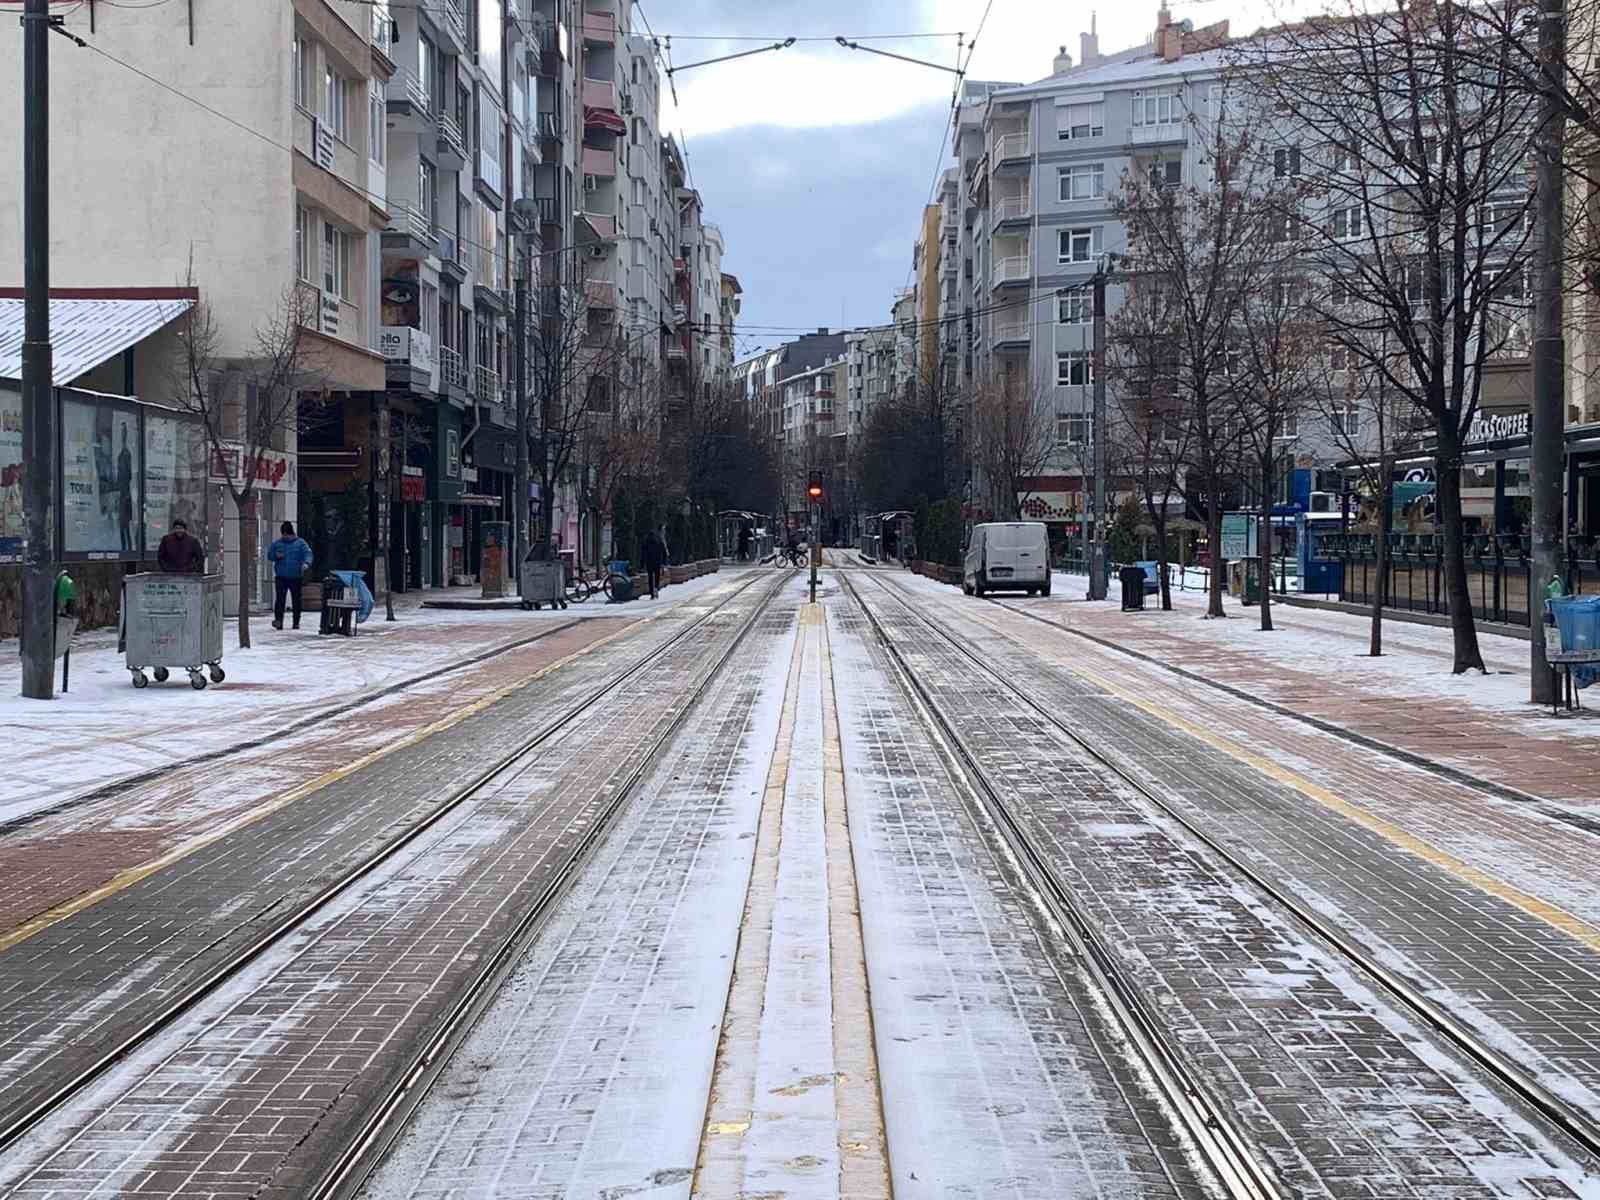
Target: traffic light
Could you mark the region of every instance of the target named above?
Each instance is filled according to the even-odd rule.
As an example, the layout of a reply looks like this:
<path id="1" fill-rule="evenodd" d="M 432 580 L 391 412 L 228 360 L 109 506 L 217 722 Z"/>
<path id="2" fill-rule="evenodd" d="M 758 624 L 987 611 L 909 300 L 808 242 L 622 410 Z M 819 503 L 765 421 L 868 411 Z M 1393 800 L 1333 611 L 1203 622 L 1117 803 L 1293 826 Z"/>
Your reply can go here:
<path id="1" fill-rule="evenodd" d="M 811 471 L 807 488 L 808 498 L 813 501 L 819 501 L 823 495 L 822 475 L 820 471 Z"/>

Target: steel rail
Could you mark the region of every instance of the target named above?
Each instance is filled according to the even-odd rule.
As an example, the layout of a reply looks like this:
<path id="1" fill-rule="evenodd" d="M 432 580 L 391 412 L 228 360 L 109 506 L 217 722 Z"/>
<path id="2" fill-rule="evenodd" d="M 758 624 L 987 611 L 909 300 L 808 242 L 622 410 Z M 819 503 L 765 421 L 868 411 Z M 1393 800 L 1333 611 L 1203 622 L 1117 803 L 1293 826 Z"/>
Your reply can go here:
<path id="1" fill-rule="evenodd" d="M 0 1152 L 25 1136 L 108 1069 L 162 1031 L 305 923 L 309 918 L 377 869 L 481 790 L 492 779 L 559 734 L 592 707 L 649 669 L 659 658 L 714 618 L 723 608 L 745 594 L 760 577 L 756 575 L 631 667 L 585 695 L 453 792 L 425 815 L 375 848 L 352 867 L 289 910 L 225 960 L 171 998 L 137 1028 L 102 1051 L 45 1096 L 0 1114 Z M 773 585 L 756 609 L 756 616 L 763 612 L 780 588 Z"/>
<path id="2" fill-rule="evenodd" d="M 1600 1159 L 1600 1124 L 1584 1115 L 1496 1050 L 1407 981 L 1284 888 L 1274 882 L 1220 840 L 1173 805 L 986 662 L 981 657 L 903 598 L 903 589 L 879 583 L 883 591 L 924 624 L 1091 757 L 1188 832 L 1314 935 L 1320 938 L 1428 1026 L 1503 1085 L 1586 1153 Z"/>
<path id="3" fill-rule="evenodd" d="M 1003 794 L 924 685 L 851 580 L 840 577 L 888 653 L 902 686 L 937 740 L 942 742 L 1003 837 L 1054 920 L 1063 930 L 1165 1100 L 1228 1196 L 1237 1200 L 1283 1200 L 1289 1195 L 1178 1051 L 1099 932 L 1014 815 Z M 897 596 L 892 597 L 937 632 L 944 633 Z"/>
<path id="4" fill-rule="evenodd" d="M 443 1021 L 419 1046 L 406 1070 L 377 1106 L 369 1110 L 356 1137 L 348 1141 L 338 1157 L 306 1193 L 307 1200 L 344 1200 L 355 1195 L 381 1162 L 477 1020 L 575 882 L 588 859 L 632 797 L 671 746 L 680 729 L 790 579 L 781 573 L 732 640 L 681 702 L 677 713 L 584 831 L 581 838 L 534 901 L 455 998 Z"/>

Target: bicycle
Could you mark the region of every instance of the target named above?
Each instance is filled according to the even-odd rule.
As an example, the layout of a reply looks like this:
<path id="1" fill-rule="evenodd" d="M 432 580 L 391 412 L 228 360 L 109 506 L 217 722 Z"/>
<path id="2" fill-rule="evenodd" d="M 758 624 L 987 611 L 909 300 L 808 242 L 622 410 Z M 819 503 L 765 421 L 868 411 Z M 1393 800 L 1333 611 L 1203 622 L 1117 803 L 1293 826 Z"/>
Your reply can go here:
<path id="1" fill-rule="evenodd" d="M 806 554 L 803 549 L 796 547 L 786 547 L 782 553 L 782 558 L 792 568 L 799 568 L 806 565 Z"/>

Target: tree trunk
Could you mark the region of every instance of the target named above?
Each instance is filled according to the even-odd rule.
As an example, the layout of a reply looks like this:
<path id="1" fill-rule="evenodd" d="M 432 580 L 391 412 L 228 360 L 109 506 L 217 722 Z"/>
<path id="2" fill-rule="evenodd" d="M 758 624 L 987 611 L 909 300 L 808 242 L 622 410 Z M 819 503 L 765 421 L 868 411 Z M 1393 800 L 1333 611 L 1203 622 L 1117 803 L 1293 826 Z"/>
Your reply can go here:
<path id="1" fill-rule="evenodd" d="M 1270 439 L 1261 457 L 1262 478 L 1260 523 L 1258 527 L 1258 540 L 1260 627 L 1263 632 L 1274 630 L 1271 607 L 1271 573 L 1273 540 L 1270 511 L 1271 507 L 1270 493 L 1273 458 Z"/>
<path id="2" fill-rule="evenodd" d="M 1168 541 L 1166 529 L 1167 523 L 1164 515 L 1160 520 L 1154 520 L 1160 602 L 1163 611 L 1170 611 L 1172 607 L 1170 594 Z"/>
<path id="3" fill-rule="evenodd" d="M 1467 576 L 1462 533 L 1461 492 L 1456 439 L 1452 436 L 1448 447 L 1442 437 L 1435 462 L 1437 507 L 1440 514 L 1445 542 L 1445 579 L 1454 648 L 1453 672 L 1459 674 L 1473 668 L 1487 674 L 1478 644 Z"/>
<path id="4" fill-rule="evenodd" d="M 1221 554 L 1222 525 L 1223 521 L 1221 489 L 1213 483 L 1208 489 L 1207 529 L 1210 548 L 1209 561 L 1208 596 L 1207 617 L 1218 618 L 1226 616 L 1222 601 L 1223 567 Z"/>
<path id="5" fill-rule="evenodd" d="M 1377 578 L 1372 604 L 1369 656 L 1382 657 L 1382 631 L 1383 613 L 1388 597 L 1389 538 L 1393 524 L 1393 467 L 1386 460 L 1382 466 L 1382 476 L 1379 488 L 1379 533 L 1377 541 Z"/>
<path id="6" fill-rule="evenodd" d="M 253 574 L 258 551 L 256 499 L 252 490 L 241 497 L 236 496 L 235 505 L 239 516 L 238 557 L 238 644 L 240 649 L 248 649 L 252 647 L 249 619 Z"/>

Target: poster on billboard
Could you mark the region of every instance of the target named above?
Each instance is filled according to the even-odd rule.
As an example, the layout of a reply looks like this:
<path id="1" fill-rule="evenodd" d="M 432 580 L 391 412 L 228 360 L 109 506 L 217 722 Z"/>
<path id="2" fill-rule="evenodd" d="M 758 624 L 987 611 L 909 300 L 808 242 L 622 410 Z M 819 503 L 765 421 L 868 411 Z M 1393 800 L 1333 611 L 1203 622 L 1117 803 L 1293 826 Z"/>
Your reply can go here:
<path id="1" fill-rule="evenodd" d="M 184 520 L 191 533 L 202 539 L 205 535 L 206 441 L 203 428 L 198 421 L 190 418 L 161 416 L 152 411 L 145 416 L 145 475 L 143 521 L 145 546 L 156 547 L 178 518 Z"/>
<path id="2" fill-rule="evenodd" d="M 20 391 L 0 390 L 0 563 L 16 563 L 21 561 L 25 529 L 23 505 L 22 407 Z"/>
<path id="3" fill-rule="evenodd" d="M 137 406 L 82 394 L 63 394 L 61 409 L 62 494 L 62 557 L 97 560 L 137 560 L 142 554 L 142 530 L 134 515 L 142 505 L 138 492 L 142 474 L 143 443 Z"/>

